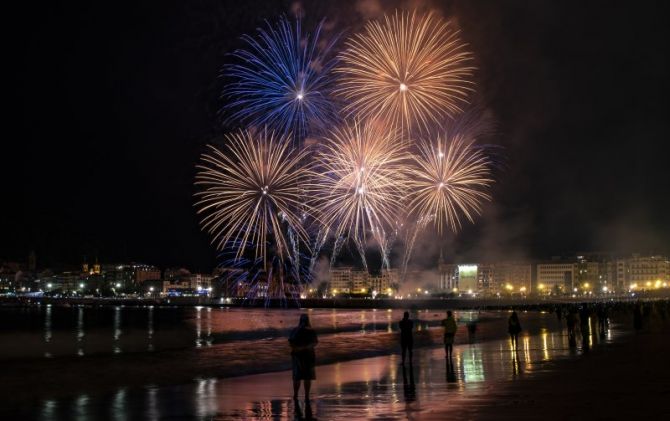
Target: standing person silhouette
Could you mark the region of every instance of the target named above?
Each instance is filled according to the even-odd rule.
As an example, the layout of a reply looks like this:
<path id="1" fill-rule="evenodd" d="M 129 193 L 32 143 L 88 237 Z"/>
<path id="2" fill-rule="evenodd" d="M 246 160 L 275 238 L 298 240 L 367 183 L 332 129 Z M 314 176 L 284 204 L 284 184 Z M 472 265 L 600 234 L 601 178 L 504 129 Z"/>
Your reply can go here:
<path id="1" fill-rule="evenodd" d="M 301 379 L 304 383 L 305 400 L 309 402 L 309 396 L 311 385 L 311 381 L 315 379 L 315 353 L 314 348 L 318 343 L 318 339 L 315 331 L 311 328 L 309 318 L 306 314 L 301 314 L 298 326 L 293 329 L 289 337 L 289 342 L 291 349 L 292 365 L 293 387 L 293 398 L 297 400 Z"/>
<path id="2" fill-rule="evenodd" d="M 577 320 L 576 313 L 573 307 L 571 307 L 566 317 L 566 321 L 568 334 L 569 345 L 571 349 L 576 347 L 576 328 Z"/>
<path id="3" fill-rule="evenodd" d="M 514 310 L 508 320 L 508 332 L 514 349 L 517 349 L 518 340 L 518 336 L 522 329 L 520 323 L 517 313 Z"/>
<path id="4" fill-rule="evenodd" d="M 454 339 L 457 329 L 457 325 L 454 317 L 451 311 L 447 311 L 447 318 L 442 321 L 442 325 L 444 328 L 444 341 L 446 357 L 447 358 L 451 359 L 453 352 L 453 347 Z"/>
<path id="5" fill-rule="evenodd" d="M 413 340 L 412 332 L 413 328 L 413 321 L 409 317 L 409 312 L 405 311 L 402 319 L 399 323 L 401 344 L 402 352 L 402 365 L 406 364 L 405 363 L 406 357 L 406 353 L 409 352 L 409 359 L 410 365 L 412 364 Z"/>

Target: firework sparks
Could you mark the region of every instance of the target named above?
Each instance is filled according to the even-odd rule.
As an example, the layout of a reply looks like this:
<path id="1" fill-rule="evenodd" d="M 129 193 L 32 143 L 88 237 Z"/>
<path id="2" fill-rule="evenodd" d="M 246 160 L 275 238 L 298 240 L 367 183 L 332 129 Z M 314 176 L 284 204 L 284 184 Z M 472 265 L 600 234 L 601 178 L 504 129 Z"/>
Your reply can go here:
<path id="1" fill-rule="evenodd" d="M 315 217 L 330 231 L 337 241 L 341 238 L 348 238 L 354 241 L 365 263 L 364 250 L 368 235 L 372 235 L 383 249 L 387 231 L 394 225 L 399 208 L 399 201 L 403 195 L 405 182 L 403 161 L 406 157 L 405 148 L 397 140 L 398 136 L 396 132 L 387 130 L 382 126 L 370 123 L 354 123 L 331 131 L 316 158 L 318 171 L 314 171 L 313 178 L 308 188 L 313 198 L 311 202 L 316 212 Z M 337 255 L 337 244 L 332 258 Z"/>
<path id="2" fill-rule="evenodd" d="M 232 111 L 231 120 L 238 120 L 253 126 L 266 126 L 284 134 L 292 132 L 302 138 L 306 133 L 309 125 L 322 126 L 331 120 L 335 114 L 333 102 L 329 94 L 330 76 L 334 61 L 330 53 L 334 40 L 325 43 L 321 38 L 322 22 L 310 36 L 303 34 L 299 19 L 294 25 L 283 17 L 276 26 L 268 24 L 266 29 L 259 29 L 257 38 L 245 35 L 242 39 L 247 43 L 247 49 L 238 50 L 233 54 L 242 62 L 224 67 L 224 73 L 235 81 L 224 90 L 224 94 L 233 100 L 226 106 Z"/>
<path id="3" fill-rule="evenodd" d="M 471 58 L 451 24 L 430 13 L 424 16 L 397 12 L 392 16 L 385 16 L 383 22 L 375 21 L 368 23 L 363 33 L 355 36 L 347 42 L 347 48 L 340 57 L 342 63 L 336 70 L 342 77 L 336 92 L 348 101 L 344 111 L 348 113 L 355 113 L 368 118 L 384 120 L 397 127 L 408 128 L 416 124 L 420 128 L 427 128 L 428 124 L 459 113 L 473 86 L 468 80 L 473 68 L 468 65 Z"/>
<path id="4" fill-rule="evenodd" d="M 297 242 L 308 243 L 308 236 L 303 226 L 303 185 L 307 179 L 310 168 L 302 164 L 306 152 L 296 152 L 291 149 L 286 139 L 265 130 L 256 134 L 246 131 L 226 135 L 227 148 L 225 152 L 211 145 L 209 152 L 202 155 L 195 183 L 203 190 L 195 194 L 200 198 L 197 204 L 198 214 L 202 214 L 202 227 L 211 234 L 219 250 L 235 248 L 235 259 L 241 259 L 247 249 L 254 249 L 255 259 L 261 259 L 266 268 L 268 260 L 268 244 L 272 247 L 272 253 L 281 259 L 295 259 L 294 252 Z"/>
<path id="5" fill-rule="evenodd" d="M 460 214 L 464 215 L 469 221 L 474 222 L 474 215 L 481 213 L 481 201 L 491 199 L 486 190 L 493 181 L 490 177 L 490 165 L 482 149 L 477 147 L 460 135 L 456 135 L 448 142 L 449 136 L 440 137 L 434 142 L 424 141 L 419 144 L 419 152 L 414 161 L 408 183 L 409 195 L 408 212 L 418 216 L 418 221 L 432 218 L 438 233 L 442 233 L 445 226 L 450 227 L 455 233 L 461 226 Z"/>

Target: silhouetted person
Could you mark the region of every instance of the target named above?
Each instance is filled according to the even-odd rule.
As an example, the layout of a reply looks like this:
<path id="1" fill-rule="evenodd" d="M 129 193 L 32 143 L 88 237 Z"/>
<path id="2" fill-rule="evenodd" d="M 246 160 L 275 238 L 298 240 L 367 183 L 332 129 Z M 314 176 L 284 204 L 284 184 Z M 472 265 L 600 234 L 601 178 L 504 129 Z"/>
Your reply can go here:
<path id="1" fill-rule="evenodd" d="M 556 313 L 557 319 L 559 323 L 559 325 L 562 321 L 562 307 L 560 306 L 559 305 L 556 309 Z"/>
<path id="2" fill-rule="evenodd" d="M 517 349 L 518 340 L 518 336 L 522 329 L 520 323 L 517 313 L 513 311 L 508 320 L 508 332 L 513 345 L 514 349 Z"/>
<path id="3" fill-rule="evenodd" d="M 406 354 L 409 353 L 409 361 L 412 365 L 413 339 L 412 331 L 413 329 L 413 321 L 409 317 L 409 312 L 405 311 L 402 319 L 399 323 L 402 354 L 402 363 L 404 366 L 406 358 Z"/>
<path id="4" fill-rule="evenodd" d="M 580 329 L 582 337 L 582 348 L 584 352 L 588 352 L 590 348 L 589 338 L 590 334 L 589 324 L 590 312 L 588 307 L 585 303 L 581 306 L 579 314 L 580 324 Z"/>
<path id="5" fill-rule="evenodd" d="M 576 323 L 577 323 L 575 310 L 571 308 L 568 313 L 566 320 L 568 333 L 569 345 L 572 348 L 576 347 Z"/>
<path id="6" fill-rule="evenodd" d="M 606 338 L 606 329 L 608 322 L 608 309 L 605 304 L 601 304 L 598 308 L 597 313 L 599 328 L 601 338 Z"/>
<path id="7" fill-rule="evenodd" d="M 311 381 L 315 379 L 315 353 L 314 349 L 318 342 L 316 332 L 311 328 L 309 318 L 306 314 L 301 314 L 298 326 L 292 330 L 289 339 L 289 343 L 291 347 L 294 399 L 297 399 L 301 379 L 304 383 L 305 399 L 309 401 L 309 396 L 311 385 Z"/>
<path id="8" fill-rule="evenodd" d="M 444 341 L 446 358 L 450 359 L 453 354 L 453 346 L 455 335 L 457 331 L 457 324 L 454 317 L 452 311 L 447 311 L 447 318 L 442 321 L 442 325 L 444 328 Z"/>

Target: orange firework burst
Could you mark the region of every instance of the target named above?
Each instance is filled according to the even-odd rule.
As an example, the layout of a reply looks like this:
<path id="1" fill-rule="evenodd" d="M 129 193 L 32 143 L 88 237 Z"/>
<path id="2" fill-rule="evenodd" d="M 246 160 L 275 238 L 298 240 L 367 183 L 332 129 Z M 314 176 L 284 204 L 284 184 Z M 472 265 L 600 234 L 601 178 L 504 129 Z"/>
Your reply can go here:
<path id="1" fill-rule="evenodd" d="M 345 125 L 330 132 L 317 156 L 317 165 L 318 171 L 314 171 L 313 179 L 308 188 L 313 198 L 311 202 L 316 213 L 316 217 L 337 239 L 347 237 L 353 240 L 361 252 L 364 248 L 368 232 L 372 234 L 382 248 L 385 241 L 386 233 L 394 224 L 400 208 L 399 199 L 403 196 L 405 181 L 403 160 L 407 157 L 405 148 L 398 140 L 398 131 L 388 130 L 383 126 L 367 122 Z"/>
<path id="2" fill-rule="evenodd" d="M 234 249 L 238 260 L 249 248 L 255 249 L 255 257 L 267 262 L 267 247 L 270 241 L 279 258 L 291 256 L 293 244 L 289 230 L 301 241 L 308 243 L 308 236 L 302 225 L 303 203 L 302 185 L 306 182 L 310 168 L 302 164 L 306 153 L 291 150 L 288 138 L 276 136 L 266 130 L 255 134 L 247 130 L 226 135 L 227 148 L 224 152 L 211 145 L 209 152 L 202 155 L 195 184 L 203 189 L 196 194 L 200 199 L 196 204 L 199 214 L 204 214 L 202 225 L 213 237 L 219 249 Z"/>
<path id="3" fill-rule="evenodd" d="M 415 13 L 397 13 L 392 16 L 385 16 L 383 21 L 374 21 L 367 24 L 364 31 L 348 41 L 347 48 L 340 56 L 341 64 L 336 70 L 342 77 L 336 92 L 348 101 L 344 112 L 358 114 L 364 117 L 384 120 L 398 127 L 408 128 L 414 125 L 427 129 L 428 124 L 459 113 L 472 89 L 472 83 L 468 80 L 474 68 L 469 66 L 471 55 L 465 48 L 452 24 L 430 13 L 420 16 Z"/>
<path id="4" fill-rule="evenodd" d="M 423 141 L 419 144 L 419 153 L 414 159 L 408 183 L 410 193 L 408 209 L 410 213 L 415 213 L 420 221 L 431 217 L 439 234 L 443 232 L 443 226 L 448 225 L 455 233 L 461 226 L 460 213 L 473 223 L 473 215 L 481 213 L 481 200 L 490 200 L 490 195 L 485 191 L 493 181 L 490 177 L 490 165 L 482 149 L 475 147 L 472 141 L 468 141 L 462 135 L 456 135 L 448 142 L 448 136 L 438 137 L 435 142 Z"/>

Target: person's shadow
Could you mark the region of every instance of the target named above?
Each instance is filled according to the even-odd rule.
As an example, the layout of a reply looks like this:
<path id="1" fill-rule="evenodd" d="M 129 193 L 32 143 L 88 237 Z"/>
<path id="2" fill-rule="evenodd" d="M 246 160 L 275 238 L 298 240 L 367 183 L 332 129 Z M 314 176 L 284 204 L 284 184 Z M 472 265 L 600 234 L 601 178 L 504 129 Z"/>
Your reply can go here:
<path id="1" fill-rule="evenodd" d="M 519 376 L 522 372 L 521 367 L 518 351 L 519 350 L 515 348 L 512 352 L 512 367 L 513 377 Z"/>
<path id="2" fill-rule="evenodd" d="M 416 392 L 414 376 L 413 367 L 410 363 L 409 370 L 409 378 L 407 374 L 407 370 L 405 366 L 402 367 L 403 381 L 403 386 L 405 401 L 408 402 L 412 402 L 416 400 Z"/>
<path id="3" fill-rule="evenodd" d="M 455 372 L 452 358 L 450 357 L 446 359 L 446 379 L 447 383 L 454 383 L 457 381 Z"/>
<path id="4" fill-rule="evenodd" d="M 305 406 L 304 415 L 302 409 L 298 400 L 294 398 L 293 402 L 294 406 L 294 421 L 316 421 L 316 418 L 313 417 L 312 407 L 311 406 L 311 402 L 308 400 L 305 401 Z"/>

